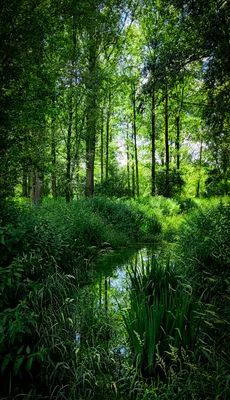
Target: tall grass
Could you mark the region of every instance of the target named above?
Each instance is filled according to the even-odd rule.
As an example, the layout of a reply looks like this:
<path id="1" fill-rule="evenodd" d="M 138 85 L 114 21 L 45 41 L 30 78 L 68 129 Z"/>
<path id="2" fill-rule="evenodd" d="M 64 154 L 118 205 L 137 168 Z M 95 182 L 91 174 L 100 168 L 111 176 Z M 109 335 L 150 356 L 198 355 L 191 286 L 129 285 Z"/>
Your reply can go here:
<path id="1" fill-rule="evenodd" d="M 194 300 L 192 295 L 191 288 L 184 284 L 180 275 L 179 276 L 174 264 L 169 262 L 164 266 L 160 265 L 154 258 L 146 264 L 143 263 L 141 267 L 137 266 L 130 274 L 131 285 L 130 294 L 130 306 L 123 314 L 125 324 L 133 351 L 135 367 L 146 377 L 167 376 L 171 368 L 178 367 L 174 365 L 176 359 L 181 362 L 183 359 L 182 354 L 189 352 L 194 352 L 197 342 L 197 337 L 199 329 L 199 323 L 196 315 L 197 305 Z"/>
<path id="2" fill-rule="evenodd" d="M 197 210 L 188 215 L 181 225 L 178 234 L 178 252 L 180 255 L 181 263 L 188 267 L 187 272 L 191 277 L 194 284 L 201 294 L 205 294 L 207 301 L 211 300 L 216 293 L 221 291 L 224 292 L 228 291 L 229 268 L 230 262 L 230 204 L 219 201 L 205 203 Z"/>
<path id="3" fill-rule="evenodd" d="M 133 244 L 143 236 L 142 226 L 146 215 L 137 207 L 104 199 L 72 201 L 68 206 L 61 200 L 54 201 L 46 198 L 41 205 L 31 207 L 27 204 L 11 202 L 10 205 L 4 204 L 1 215 L 0 244 L 1 248 L 0 271 L 1 276 L 0 289 L 1 293 L 0 300 L 0 372 L 1 376 L 0 395 L 4 398 L 14 398 L 18 396 L 34 398 L 61 399 L 74 396 L 72 390 L 76 372 L 73 365 L 79 370 L 75 363 L 75 346 L 74 341 L 76 326 L 73 316 L 77 314 L 77 310 L 74 293 L 78 287 L 87 281 L 89 263 L 92 257 L 108 246 L 115 248 Z"/>

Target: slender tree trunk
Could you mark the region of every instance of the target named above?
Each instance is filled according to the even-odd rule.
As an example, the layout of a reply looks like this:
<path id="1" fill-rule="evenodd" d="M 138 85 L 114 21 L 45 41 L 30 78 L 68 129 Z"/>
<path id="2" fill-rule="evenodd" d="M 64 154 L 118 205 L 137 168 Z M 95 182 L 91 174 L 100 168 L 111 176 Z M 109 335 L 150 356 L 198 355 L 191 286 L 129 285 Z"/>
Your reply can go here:
<path id="1" fill-rule="evenodd" d="M 105 278 L 105 287 L 104 285 L 105 291 L 105 310 L 107 314 L 108 311 L 108 278 Z"/>
<path id="2" fill-rule="evenodd" d="M 93 196 L 94 188 L 94 167 L 95 155 L 96 133 L 96 128 L 95 113 L 96 101 L 94 100 L 93 102 L 89 102 L 92 104 L 92 108 L 88 109 L 87 115 L 86 126 L 87 124 L 86 146 L 86 179 L 85 194 L 88 198 L 89 197 Z M 92 109 L 92 115 L 90 111 L 90 110 Z"/>
<path id="3" fill-rule="evenodd" d="M 72 52 L 71 67 L 70 86 L 69 110 L 69 119 L 67 136 L 66 147 L 66 162 L 67 160 L 66 169 L 66 202 L 69 203 L 71 199 L 72 193 L 72 188 L 71 163 L 71 141 L 72 137 L 73 117 L 73 94 L 72 92 L 74 84 L 75 63 L 76 55 L 77 34 L 76 25 L 75 19 L 73 19 L 72 32 L 72 41 L 73 45 Z"/>
<path id="4" fill-rule="evenodd" d="M 23 168 L 22 186 L 22 196 L 24 197 L 28 197 L 28 187 L 27 183 L 28 175 L 26 171 L 25 172 L 25 168 Z"/>
<path id="5" fill-rule="evenodd" d="M 179 114 L 176 118 L 176 159 L 177 169 L 179 172 L 180 168 L 180 117 Z"/>
<path id="6" fill-rule="evenodd" d="M 133 96 L 133 127 L 134 145 L 135 163 L 136 182 L 136 191 L 138 198 L 139 196 L 139 177 L 138 164 L 138 160 L 137 141 L 137 137 L 136 118 L 136 100 L 135 91 L 134 89 Z"/>
<path id="7" fill-rule="evenodd" d="M 74 155 L 73 159 L 71 163 L 72 164 L 71 175 L 71 182 L 73 182 L 74 174 L 75 172 L 76 174 L 76 180 L 78 183 L 79 173 L 79 157 L 81 138 L 81 133 L 83 129 L 84 123 L 84 116 L 83 116 L 80 131 L 78 128 L 78 122 L 77 109 L 75 112 L 75 148 Z"/>
<path id="8" fill-rule="evenodd" d="M 152 196 L 155 196 L 156 192 L 156 169 L 155 150 L 155 89 L 153 88 L 152 98 L 151 117 L 151 154 L 152 158 L 151 173 L 151 180 L 152 184 L 151 191 Z"/>
<path id="9" fill-rule="evenodd" d="M 52 174 L 51 178 L 52 182 L 52 194 L 53 198 L 55 198 L 57 197 L 56 180 L 56 152 L 55 133 L 54 120 L 52 117 L 51 126 L 51 149 L 52 167 Z"/>
<path id="10" fill-rule="evenodd" d="M 89 70 L 87 86 L 87 96 L 86 119 L 86 175 L 85 196 L 89 197 L 93 196 L 94 190 L 94 167 L 95 155 L 96 135 L 96 131 L 97 113 L 96 109 L 97 103 L 97 92 L 98 84 L 96 80 L 95 72 L 96 64 L 96 50 L 94 40 L 92 37 L 91 40 L 89 60 Z"/>
<path id="11" fill-rule="evenodd" d="M 101 150 L 100 148 L 101 152 L 100 154 L 101 162 L 101 184 L 103 183 L 104 177 L 104 114 L 102 109 L 102 114 L 101 131 Z"/>
<path id="12" fill-rule="evenodd" d="M 129 139 L 129 127 L 127 123 L 127 129 L 126 144 L 127 148 L 126 146 L 127 162 L 127 174 L 128 192 L 130 196 L 130 156 Z"/>
<path id="13" fill-rule="evenodd" d="M 31 167 L 28 172 L 28 198 L 29 196 L 32 200 L 32 174 Z"/>
<path id="14" fill-rule="evenodd" d="M 99 303 L 101 307 L 102 301 L 102 275 L 100 272 L 99 285 Z"/>
<path id="15" fill-rule="evenodd" d="M 38 203 L 41 198 L 43 190 L 43 177 L 41 173 L 34 167 L 32 169 L 31 184 L 32 182 L 31 199 L 33 203 Z"/>
<path id="16" fill-rule="evenodd" d="M 134 145 L 134 141 L 133 134 L 132 135 L 132 149 L 131 153 L 132 167 L 132 196 L 135 197 L 135 188 L 136 190 L 135 185 L 135 166 L 134 153 L 133 149 Z"/>
<path id="17" fill-rule="evenodd" d="M 92 137 L 88 142 L 86 145 L 86 155 L 87 159 L 86 164 L 86 170 L 87 174 L 86 175 L 86 179 L 85 194 L 88 198 L 89 197 L 93 196 L 94 188 L 94 171 L 95 151 L 95 139 Z"/>
<path id="18" fill-rule="evenodd" d="M 169 187 L 169 140 L 168 121 L 168 92 L 166 88 L 165 106 L 165 157 L 166 175 L 166 187 L 165 189 L 166 197 L 169 197 L 170 192 Z"/>
<path id="19" fill-rule="evenodd" d="M 66 150 L 67 154 L 66 161 L 67 161 L 66 168 L 66 202 L 69 203 L 71 198 L 71 138 L 72 134 L 73 116 L 73 103 L 72 94 L 70 94 L 69 114 L 69 122 L 67 135 Z"/>
<path id="20" fill-rule="evenodd" d="M 108 102 L 108 110 L 106 120 L 106 180 L 108 179 L 109 175 L 109 144 L 111 139 L 110 136 L 110 124 L 111 106 L 111 94 L 109 91 Z"/>
<path id="21" fill-rule="evenodd" d="M 203 141 L 201 136 L 200 141 L 200 146 L 199 163 L 198 180 L 197 184 L 196 193 L 196 197 L 199 197 L 200 195 L 200 190 L 201 174 L 202 159 L 203 147 Z"/>

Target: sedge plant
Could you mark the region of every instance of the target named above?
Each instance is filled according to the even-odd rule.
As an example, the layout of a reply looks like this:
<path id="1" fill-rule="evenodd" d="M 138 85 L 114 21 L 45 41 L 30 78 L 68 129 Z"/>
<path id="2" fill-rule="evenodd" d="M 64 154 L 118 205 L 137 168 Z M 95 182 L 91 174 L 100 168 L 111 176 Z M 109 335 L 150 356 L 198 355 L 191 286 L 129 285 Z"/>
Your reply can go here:
<path id="1" fill-rule="evenodd" d="M 196 312 L 197 305 L 193 298 L 191 288 L 183 282 L 182 278 L 178 273 L 174 263 L 167 262 L 165 266 L 159 264 L 155 258 L 132 269 L 130 273 L 131 286 L 130 291 L 130 307 L 123 311 L 123 318 L 130 342 L 134 357 L 134 364 L 137 370 L 145 377 L 168 376 L 169 371 L 181 364 L 181 360 L 185 359 L 185 354 L 194 354 L 199 328 L 199 324 Z"/>

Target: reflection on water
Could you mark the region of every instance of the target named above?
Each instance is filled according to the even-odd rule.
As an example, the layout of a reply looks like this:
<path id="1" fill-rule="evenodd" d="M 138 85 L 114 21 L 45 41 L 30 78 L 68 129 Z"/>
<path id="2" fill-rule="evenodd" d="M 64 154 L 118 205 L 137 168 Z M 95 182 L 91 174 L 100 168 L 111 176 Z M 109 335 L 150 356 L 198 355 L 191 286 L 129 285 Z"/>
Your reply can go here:
<path id="1" fill-rule="evenodd" d="M 129 349 L 127 345 L 127 339 L 123 323 L 122 313 L 122 309 L 129 306 L 130 273 L 134 267 L 141 266 L 154 256 L 155 258 L 164 257 L 164 251 L 160 248 L 144 248 L 140 250 L 131 249 L 118 253 L 112 252 L 98 259 L 92 270 L 92 283 L 79 290 L 77 295 L 78 307 L 78 311 L 76 317 L 76 330 L 77 344 L 81 343 L 81 347 L 85 343 L 92 345 L 99 342 L 105 346 L 115 354 L 126 358 L 129 354 Z"/>

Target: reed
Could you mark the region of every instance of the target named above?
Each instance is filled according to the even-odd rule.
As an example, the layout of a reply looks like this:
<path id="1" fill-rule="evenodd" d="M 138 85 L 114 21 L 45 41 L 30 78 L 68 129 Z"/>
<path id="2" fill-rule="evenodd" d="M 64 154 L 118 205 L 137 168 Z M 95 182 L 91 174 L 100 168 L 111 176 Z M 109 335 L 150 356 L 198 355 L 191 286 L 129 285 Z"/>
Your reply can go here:
<path id="1" fill-rule="evenodd" d="M 145 377 L 167 376 L 171 368 L 173 368 L 185 362 L 188 353 L 194 354 L 199 328 L 199 318 L 196 312 L 197 306 L 193 298 L 191 288 L 183 282 L 183 278 L 178 273 L 175 264 L 167 262 L 165 266 L 159 264 L 155 258 L 153 258 L 147 262 L 133 268 L 130 273 L 131 286 L 130 291 L 130 307 L 123 312 L 123 316 L 125 325 L 133 352 L 135 366 Z"/>

